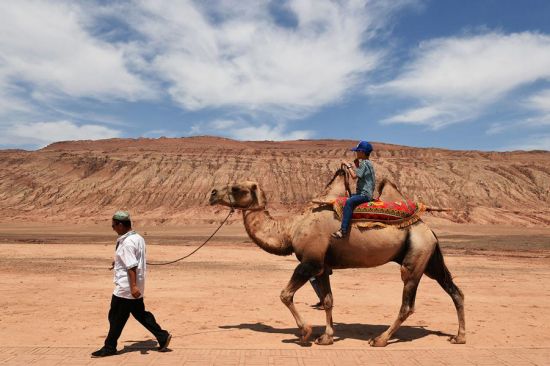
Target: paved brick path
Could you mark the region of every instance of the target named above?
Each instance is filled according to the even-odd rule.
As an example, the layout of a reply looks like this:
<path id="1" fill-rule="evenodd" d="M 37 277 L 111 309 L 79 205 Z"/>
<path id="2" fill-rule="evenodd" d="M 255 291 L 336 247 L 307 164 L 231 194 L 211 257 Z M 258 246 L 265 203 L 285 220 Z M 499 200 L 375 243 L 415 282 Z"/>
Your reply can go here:
<path id="1" fill-rule="evenodd" d="M 401 366 L 436 365 L 550 365 L 550 348 L 502 348 L 480 349 L 459 346 L 446 349 L 412 349 L 408 350 L 374 349 L 349 349 L 327 350 L 317 348 L 293 350 L 281 350 L 273 349 L 251 350 L 189 349 L 175 349 L 170 352 L 162 353 L 144 348 L 132 348 L 118 355 L 101 359 L 93 359 L 88 355 L 95 349 L 74 347 L 22 347 L 4 348 L 0 354 L 0 365 L 138 365 L 222 365 L 226 366 L 263 365 L 277 366 L 290 365 L 304 366 L 335 365 L 397 365 Z"/>

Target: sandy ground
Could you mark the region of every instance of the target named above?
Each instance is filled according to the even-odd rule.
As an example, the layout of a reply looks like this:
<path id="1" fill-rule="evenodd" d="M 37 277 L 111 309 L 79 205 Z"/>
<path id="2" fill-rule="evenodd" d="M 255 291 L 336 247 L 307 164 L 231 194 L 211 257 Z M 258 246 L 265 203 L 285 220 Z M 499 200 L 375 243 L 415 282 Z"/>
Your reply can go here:
<path id="1" fill-rule="evenodd" d="M 418 291 L 416 311 L 396 334 L 389 347 L 393 349 L 508 348 L 550 347 L 547 324 L 550 320 L 550 230 L 494 227 L 439 226 L 438 230 L 447 264 L 466 297 L 467 345 L 450 345 L 446 339 L 457 331 L 456 313 L 450 298 L 433 281 L 424 276 Z M 240 225 L 233 225 L 220 230 L 220 236 L 186 261 L 163 267 L 149 266 L 145 299 L 146 307 L 154 313 L 159 323 L 173 334 L 172 348 L 233 349 L 302 349 L 297 343 L 296 326 L 290 313 L 279 299 L 279 294 L 297 264 L 295 257 L 277 257 L 264 252 L 248 241 Z M 112 288 L 112 272 L 108 271 L 116 235 L 103 226 L 75 227 L 68 225 L 0 224 L 0 341 L 4 347 L 34 346 L 39 347 L 100 347 L 108 329 L 107 315 Z M 402 285 L 397 264 L 392 263 L 376 268 L 335 271 L 331 278 L 334 296 L 335 344 L 322 349 L 349 349 L 368 348 L 368 339 L 380 333 L 395 319 L 400 305 Z M 174 259 L 191 251 L 214 227 L 206 226 L 187 228 L 140 228 L 149 242 L 148 257 L 149 261 Z M 306 319 L 316 326 L 315 333 L 320 335 L 325 319 L 324 312 L 309 307 L 318 300 L 308 284 L 296 294 L 295 303 Z M 151 335 L 134 320 L 130 319 L 120 339 L 119 348 L 152 344 Z"/>

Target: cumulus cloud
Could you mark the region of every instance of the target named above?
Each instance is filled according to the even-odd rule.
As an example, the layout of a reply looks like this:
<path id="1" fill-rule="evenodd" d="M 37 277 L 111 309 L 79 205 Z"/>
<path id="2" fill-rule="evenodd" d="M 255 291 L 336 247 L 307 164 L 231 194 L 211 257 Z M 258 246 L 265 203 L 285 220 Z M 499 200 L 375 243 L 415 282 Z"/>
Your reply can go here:
<path id="1" fill-rule="evenodd" d="M 550 89 L 546 89 L 539 92 L 527 98 L 525 102 L 525 106 L 534 110 L 539 111 L 543 113 L 550 113 Z"/>
<path id="2" fill-rule="evenodd" d="M 500 149 L 504 151 L 519 150 L 543 150 L 550 151 L 550 134 L 543 134 L 541 135 L 533 135 L 526 138 L 521 139 L 520 141 L 516 143 Z"/>
<path id="3" fill-rule="evenodd" d="M 15 85 L 24 85 L 31 96 L 37 99 L 90 97 L 100 99 L 116 99 L 133 100 L 151 97 L 150 90 L 142 80 L 128 68 L 128 64 L 123 48 L 116 44 L 104 42 L 93 36 L 86 27 L 90 21 L 88 12 L 74 3 L 31 1 L 22 0 L 15 2 L 4 2 L 0 14 L 0 75 L 5 76 L 0 79 L 2 89 Z"/>
<path id="4" fill-rule="evenodd" d="M 492 135 L 501 133 L 512 130 L 538 129 L 550 126 L 550 89 L 546 89 L 537 92 L 525 98 L 519 103 L 518 108 L 528 112 L 530 112 L 529 116 L 522 119 L 505 122 L 493 122 L 485 133 Z"/>
<path id="5" fill-rule="evenodd" d="M 271 126 L 267 124 L 263 124 L 256 126 L 249 126 L 235 129 L 229 133 L 231 137 L 241 140 L 251 140 L 255 141 L 266 140 L 280 141 L 287 140 L 310 139 L 314 136 L 314 132 L 309 130 L 303 130 L 285 131 L 283 126 L 279 125 L 275 126 Z"/>
<path id="6" fill-rule="evenodd" d="M 121 136 L 121 131 L 109 128 L 99 125 L 88 124 L 82 125 L 78 125 L 70 121 L 50 121 L 48 122 L 26 122 L 0 125 L 0 145 L 10 146 L 13 145 L 28 145 L 36 147 L 42 147 L 53 142 L 71 140 L 90 140 L 112 138 Z"/>
<path id="7" fill-rule="evenodd" d="M 279 13 L 284 12 L 290 20 L 285 23 L 278 20 L 271 3 L 248 0 L 230 6 L 224 1 L 208 1 L 206 5 L 189 1 L 172 2 L 167 0 L 141 3 L 124 14 L 124 19 L 145 39 L 143 47 L 154 51 L 150 64 L 153 72 L 168 84 L 168 91 L 172 99 L 185 109 L 192 110 L 214 107 L 237 107 L 252 111 L 270 111 L 278 115 L 284 113 L 296 116 L 337 101 L 356 88 L 381 61 L 384 52 L 365 48 L 365 44 L 373 34 L 368 33 L 379 24 L 382 14 L 387 15 L 391 9 L 402 7 L 406 2 L 389 3 L 360 1 L 296 0 L 279 4 Z"/>
<path id="8" fill-rule="evenodd" d="M 71 119 L 98 125 L 105 121 L 89 119 L 90 113 L 78 107 L 91 101 L 95 113 L 99 103 L 130 102 L 148 99 L 169 100 L 187 111 L 215 110 L 217 114 L 253 119 L 261 114 L 264 125 L 243 130 L 259 138 L 279 139 L 283 136 L 297 138 L 309 135 L 309 131 L 288 132 L 288 126 L 278 123 L 304 117 L 323 107 L 337 102 L 363 87 L 371 72 L 383 62 L 387 50 L 373 47 L 370 42 L 377 36 L 393 14 L 419 0 L 401 0 L 389 2 L 382 0 L 290 0 L 282 2 L 247 0 L 239 1 L 211 0 L 205 1 L 179 0 L 108 2 L 94 0 L 87 2 L 22 0 L 3 4 L 0 14 L 0 113 L 6 121 L 36 120 L 38 115 L 51 120 Z"/>
<path id="9" fill-rule="evenodd" d="M 311 130 L 299 130 L 289 131 L 287 123 L 278 123 L 274 124 L 266 123 L 262 123 L 258 124 L 243 120 L 231 120 L 226 119 L 222 120 L 216 120 L 208 122 L 197 123 L 191 127 L 190 135 L 201 135 L 205 134 L 212 135 L 216 135 L 233 138 L 239 140 L 259 141 L 266 140 L 278 141 L 289 140 L 307 139 L 315 137 L 315 132 Z"/>
<path id="10" fill-rule="evenodd" d="M 508 34 L 495 32 L 478 35 L 436 39 L 425 42 L 420 45 L 411 61 L 405 65 L 403 71 L 393 80 L 369 89 L 371 93 L 391 94 L 405 98 L 413 97 L 417 100 L 418 105 L 387 118 L 382 122 L 391 123 L 406 123 L 423 124 L 436 128 L 450 124 L 475 118 L 483 114 L 487 107 L 503 98 L 512 91 L 541 80 L 550 80 L 550 36 L 531 32 Z M 538 100 L 532 100 L 535 104 L 545 102 Z"/>

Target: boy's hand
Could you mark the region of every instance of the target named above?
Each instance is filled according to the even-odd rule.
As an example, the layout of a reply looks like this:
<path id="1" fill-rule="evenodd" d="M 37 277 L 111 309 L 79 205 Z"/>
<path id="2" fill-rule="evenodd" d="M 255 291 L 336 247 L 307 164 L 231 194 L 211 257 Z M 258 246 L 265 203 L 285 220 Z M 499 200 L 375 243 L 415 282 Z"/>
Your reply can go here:
<path id="1" fill-rule="evenodd" d="M 359 159 L 355 158 L 357 159 L 354 159 L 354 165 L 358 168 L 359 167 L 359 163 L 360 163 Z"/>
<path id="2" fill-rule="evenodd" d="M 141 295 L 141 293 L 138 287 L 137 286 L 133 286 L 131 289 L 131 293 L 134 298 L 139 298 Z"/>

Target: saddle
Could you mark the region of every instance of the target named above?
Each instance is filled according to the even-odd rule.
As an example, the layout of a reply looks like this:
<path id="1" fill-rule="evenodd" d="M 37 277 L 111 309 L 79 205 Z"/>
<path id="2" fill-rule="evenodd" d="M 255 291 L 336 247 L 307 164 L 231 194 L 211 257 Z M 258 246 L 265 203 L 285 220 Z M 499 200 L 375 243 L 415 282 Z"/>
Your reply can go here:
<path id="1" fill-rule="evenodd" d="M 425 210 L 424 204 L 414 202 L 410 200 L 394 201 L 395 202 L 375 200 L 360 205 L 355 208 L 352 217 L 352 224 L 362 228 L 384 227 L 393 226 L 401 228 L 409 226 L 420 220 L 420 216 Z M 332 204 L 333 209 L 338 219 L 342 220 L 343 209 L 348 197 L 338 197 Z"/>

